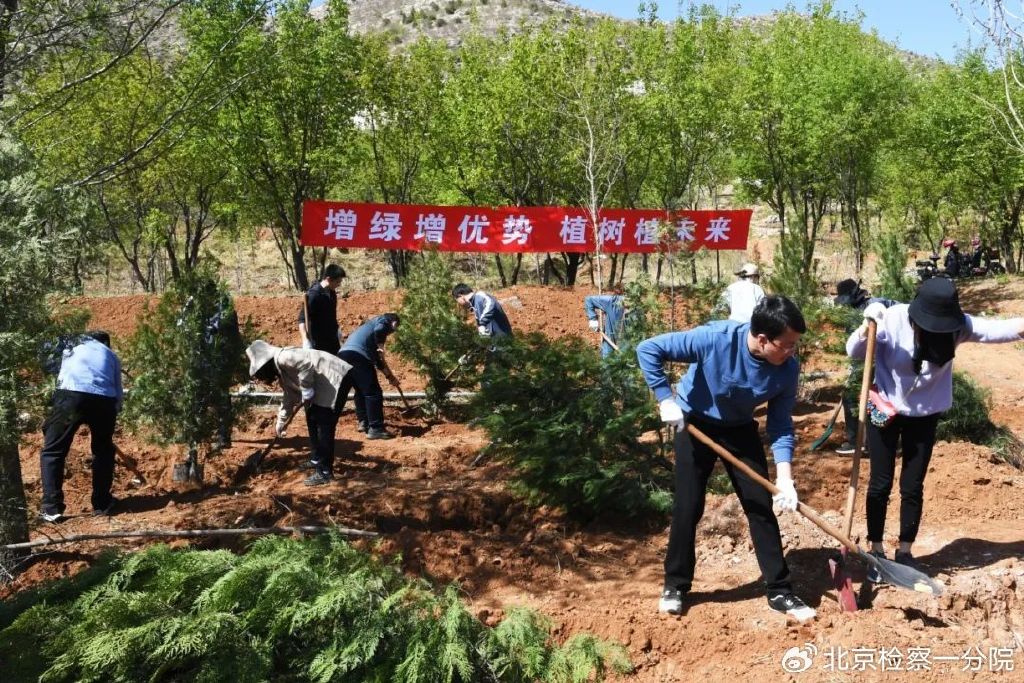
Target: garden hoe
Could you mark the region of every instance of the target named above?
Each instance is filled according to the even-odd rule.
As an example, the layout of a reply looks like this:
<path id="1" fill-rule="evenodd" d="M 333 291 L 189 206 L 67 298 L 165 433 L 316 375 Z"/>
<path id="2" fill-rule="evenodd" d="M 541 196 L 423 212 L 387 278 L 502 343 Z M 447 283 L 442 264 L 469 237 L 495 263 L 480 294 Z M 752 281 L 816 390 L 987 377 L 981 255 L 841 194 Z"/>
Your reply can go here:
<path id="1" fill-rule="evenodd" d="M 608 344 L 611 348 L 617 352 L 620 350 L 617 344 L 613 341 L 605 334 L 604 329 L 604 311 L 598 311 L 599 318 L 600 332 L 600 336 L 603 341 Z"/>
<path id="2" fill-rule="evenodd" d="M 868 554 L 839 530 L 833 527 L 814 510 L 802 502 L 798 506 L 798 511 L 823 531 L 837 540 L 852 553 L 857 555 L 862 561 L 876 568 L 886 582 L 894 586 L 931 595 L 936 597 L 942 595 L 942 585 L 918 570 L 899 564 L 894 561 Z M 695 438 L 709 447 L 718 455 L 774 495 L 779 491 L 772 483 L 757 473 L 731 453 L 691 425 L 687 425 L 688 432 Z"/>
<path id="3" fill-rule="evenodd" d="M 875 320 L 868 320 L 867 345 L 858 408 L 858 425 L 852 458 L 850 479 L 846 504 L 843 531 L 848 538 L 851 534 L 859 477 L 860 459 L 865 439 L 866 429 L 868 393 L 873 379 L 877 324 Z M 829 567 L 841 611 L 852 612 L 857 610 L 857 604 L 850 577 L 846 570 L 847 548 L 843 546 L 838 554 L 829 559 Z"/>

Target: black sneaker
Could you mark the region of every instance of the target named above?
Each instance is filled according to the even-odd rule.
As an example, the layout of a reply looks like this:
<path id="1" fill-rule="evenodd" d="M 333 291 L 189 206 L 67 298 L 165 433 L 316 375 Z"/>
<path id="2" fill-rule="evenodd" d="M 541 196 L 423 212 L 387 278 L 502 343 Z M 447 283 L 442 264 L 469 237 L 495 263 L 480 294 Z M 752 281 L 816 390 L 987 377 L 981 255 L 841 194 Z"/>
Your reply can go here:
<path id="1" fill-rule="evenodd" d="M 665 587 L 659 600 L 659 612 L 675 615 L 681 615 L 683 612 L 683 597 L 687 592 L 677 588 Z"/>
<path id="2" fill-rule="evenodd" d="M 921 571 L 921 564 L 913 557 L 911 552 L 907 551 L 906 552 L 897 550 L 894 557 L 896 563 L 909 567 L 918 571 Z"/>
<path id="3" fill-rule="evenodd" d="M 835 453 L 843 455 L 852 454 L 855 452 L 855 445 L 848 441 L 844 441 L 839 447 L 835 449 Z"/>
<path id="4" fill-rule="evenodd" d="M 866 580 L 871 583 L 879 584 L 884 582 L 880 572 L 874 565 L 869 565 L 866 576 Z M 886 560 L 884 552 L 871 551 L 869 554 L 874 557 Z"/>
<path id="5" fill-rule="evenodd" d="M 798 597 L 792 593 L 785 593 L 767 597 L 770 608 L 776 611 L 793 617 L 798 621 L 802 623 L 810 620 L 814 618 L 816 614 L 815 610 L 807 605 Z"/>
<path id="6" fill-rule="evenodd" d="M 299 466 L 301 470 L 316 470 L 320 464 L 316 461 L 312 460 L 305 460 Z"/>
<path id="7" fill-rule="evenodd" d="M 371 429 L 366 432 L 366 438 L 370 440 L 386 440 L 395 438 L 395 435 L 382 429 Z"/>
<path id="8" fill-rule="evenodd" d="M 333 478 L 332 475 L 321 472 L 316 472 L 304 480 L 304 485 L 312 487 L 326 485 L 332 482 Z"/>
<path id="9" fill-rule="evenodd" d="M 117 502 L 117 498 L 111 497 L 109 502 L 104 508 L 100 509 L 94 509 L 93 513 L 91 513 L 95 516 L 111 516 Z"/>
<path id="10" fill-rule="evenodd" d="M 363 433 L 367 431 L 367 422 L 364 420 L 358 420 L 357 423 L 357 432 Z"/>

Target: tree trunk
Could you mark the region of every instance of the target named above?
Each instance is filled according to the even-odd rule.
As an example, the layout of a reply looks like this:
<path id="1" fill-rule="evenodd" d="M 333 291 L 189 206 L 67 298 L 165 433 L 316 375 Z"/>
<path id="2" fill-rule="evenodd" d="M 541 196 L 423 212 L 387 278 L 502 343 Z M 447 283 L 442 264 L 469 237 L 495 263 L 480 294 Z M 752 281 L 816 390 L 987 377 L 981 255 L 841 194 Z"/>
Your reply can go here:
<path id="1" fill-rule="evenodd" d="M 517 253 L 515 263 L 510 279 L 510 283 L 513 287 L 518 283 L 518 279 L 521 269 L 523 258 L 523 253 Z"/>
<path id="2" fill-rule="evenodd" d="M 577 274 L 579 266 L 582 261 L 582 254 L 578 253 L 563 253 L 562 255 L 566 268 L 564 284 L 568 286 L 572 286 L 576 283 Z"/>
<path id="3" fill-rule="evenodd" d="M 501 284 L 503 288 L 508 286 L 508 281 L 506 277 L 503 265 L 501 259 L 500 254 L 495 253 L 494 256 L 497 269 L 500 278 Z"/>
<path id="4" fill-rule="evenodd" d="M 15 405 L 13 401 L 0 405 L 0 446 L 0 546 L 28 541 L 28 529 L 27 508 L 20 466 L 18 442 L 18 428 Z M 24 555 L 24 551 L 13 551 L 0 548 L 0 586 L 9 582 L 17 575 L 19 564 Z"/>

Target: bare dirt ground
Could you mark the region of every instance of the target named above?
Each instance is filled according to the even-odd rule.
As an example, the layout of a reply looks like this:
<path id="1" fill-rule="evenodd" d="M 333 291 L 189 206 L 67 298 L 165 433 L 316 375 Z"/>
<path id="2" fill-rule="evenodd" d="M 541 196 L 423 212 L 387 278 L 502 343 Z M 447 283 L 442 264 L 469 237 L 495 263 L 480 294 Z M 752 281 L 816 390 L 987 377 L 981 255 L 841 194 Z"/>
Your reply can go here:
<path id="1" fill-rule="evenodd" d="M 304 488 L 297 465 L 305 456 L 305 426 L 298 424 L 268 459 L 266 471 L 237 489 L 228 483 L 238 463 L 272 436 L 272 412 L 260 411 L 236 430 L 233 448 L 207 461 L 206 485 L 189 489 L 169 482 L 169 467 L 181 454 L 154 447 L 124 433 L 117 442 L 140 463 L 146 483 L 133 483 L 131 474 L 119 467 L 114 488 L 123 512 L 111 518 L 74 517 L 59 526 L 39 524 L 32 536 L 118 529 L 235 527 L 331 522 L 381 532 L 378 552 L 400 555 L 404 569 L 442 581 L 458 581 L 480 619 L 494 623 L 510 605 L 528 605 L 551 617 L 561 638 L 584 630 L 625 643 L 638 669 L 628 680 L 643 681 L 875 681 L 1024 681 L 1024 474 L 994 460 L 987 448 L 964 443 L 938 443 L 926 483 L 925 516 L 915 554 L 948 588 L 940 600 L 887 587 L 861 591 L 868 608 L 849 615 L 838 611 L 826 563 L 836 544 L 805 519 L 789 514 L 780 520 L 797 591 L 819 611 L 817 620 L 800 626 L 767 609 L 743 514 L 733 496 L 710 496 L 698 546 L 698 577 L 684 616 L 673 617 L 656 613 L 667 527 L 634 520 L 600 519 L 581 526 L 548 509 L 532 510 L 517 502 L 507 488 L 508 471 L 499 465 L 469 466 L 487 436 L 459 423 L 429 424 L 388 411 L 388 421 L 401 436 L 390 442 L 365 442 L 347 411 L 339 425 L 337 483 L 312 492 Z M 793 466 L 801 498 L 838 524 L 845 499 L 851 460 L 830 451 L 808 452 L 827 422 L 844 375 L 842 360 L 817 356 L 811 365 L 832 372 L 805 392 L 796 417 L 801 444 Z M 963 346 L 955 364 L 993 392 L 994 418 L 1024 436 L 1024 343 L 995 347 Z M 508 309 L 514 327 L 541 330 L 550 335 L 586 334 L 581 291 L 521 287 L 497 292 L 499 298 L 517 296 L 523 307 Z M 40 555 L 14 587 L 14 591 L 82 569 L 106 546 L 89 542 Z M 239 298 L 239 305 L 275 343 L 294 343 L 295 300 L 282 298 Z M 1024 280 L 1000 286 L 993 281 L 965 286 L 964 309 L 1004 316 L 1024 315 Z M 83 300 L 94 313 L 93 325 L 111 330 L 117 340 L 130 332 L 142 310 L 143 296 Z M 80 433 L 69 458 L 70 477 L 65 487 L 70 512 L 85 512 L 89 496 L 88 439 Z M 398 308 L 397 293 L 369 292 L 352 296 L 339 305 L 343 326 L 350 330 L 363 318 Z M 31 507 L 39 505 L 38 435 L 31 434 L 22 448 L 22 464 Z M 392 361 L 405 387 L 422 387 L 412 368 Z M 781 664 L 788 649 L 797 648 L 788 661 L 808 665 L 803 673 L 787 673 Z M 895 543 L 898 494 L 889 510 L 890 552 Z M 854 563 L 855 584 L 859 589 L 864 570 Z M 862 511 L 853 532 L 864 534 Z M 865 462 L 860 491 L 868 480 Z M 890 650 L 884 671 L 882 649 Z"/>

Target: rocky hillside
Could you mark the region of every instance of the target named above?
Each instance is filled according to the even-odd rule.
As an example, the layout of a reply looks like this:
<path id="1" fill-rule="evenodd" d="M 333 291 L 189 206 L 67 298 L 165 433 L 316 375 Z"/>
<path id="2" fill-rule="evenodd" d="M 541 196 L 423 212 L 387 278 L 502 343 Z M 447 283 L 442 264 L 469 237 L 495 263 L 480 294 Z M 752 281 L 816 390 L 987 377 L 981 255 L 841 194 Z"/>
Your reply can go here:
<path id="1" fill-rule="evenodd" d="M 422 35 L 444 41 L 451 46 L 459 44 L 474 27 L 485 35 L 495 35 L 503 30 L 515 31 L 551 20 L 565 24 L 575 17 L 592 18 L 602 16 L 561 0 L 350 0 L 350 23 L 355 32 L 362 33 L 383 31 L 390 34 L 395 44 L 411 43 Z M 314 9 L 314 13 L 324 13 L 323 6 Z"/>

